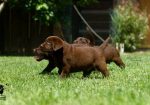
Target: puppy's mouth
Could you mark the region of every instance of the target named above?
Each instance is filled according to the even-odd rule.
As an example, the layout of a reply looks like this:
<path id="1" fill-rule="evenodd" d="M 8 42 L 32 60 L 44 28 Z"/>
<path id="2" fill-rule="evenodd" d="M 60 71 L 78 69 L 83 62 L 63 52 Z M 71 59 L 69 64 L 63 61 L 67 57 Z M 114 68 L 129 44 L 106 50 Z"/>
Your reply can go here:
<path id="1" fill-rule="evenodd" d="M 34 53 L 35 54 L 34 57 L 36 60 L 36 61 L 40 61 L 44 59 L 44 54 L 46 53 L 44 53 L 39 50 L 35 50 Z"/>
<path id="2" fill-rule="evenodd" d="M 49 56 L 50 55 L 52 54 L 47 52 L 43 52 L 41 53 L 36 53 L 34 57 L 36 60 L 36 61 L 40 61 L 44 59 L 47 59 Z"/>
<path id="3" fill-rule="evenodd" d="M 44 51 L 43 49 L 37 48 L 33 50 L 34 54 L 34 59 L 35 57 L 36 61 L 40 61 L 44 59 L 48 59 L 49 55 L 51 55 L 53 52 Z"/>
<path id="4" fill-rule="evenodd" d="M 42 56 L 35 56 L 33 57 L 37 60 L 35 61 L 40 61 L 44 59 L 44 57 Z"/>

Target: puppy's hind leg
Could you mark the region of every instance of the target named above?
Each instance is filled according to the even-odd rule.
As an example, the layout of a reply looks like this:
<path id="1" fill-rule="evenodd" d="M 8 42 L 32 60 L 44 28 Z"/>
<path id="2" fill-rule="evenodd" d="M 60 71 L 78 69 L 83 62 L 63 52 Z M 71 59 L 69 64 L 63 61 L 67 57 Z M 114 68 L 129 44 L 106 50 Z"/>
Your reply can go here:
<path id="1" fill-rule="evenodd" d="M 107 69 L 107 65 L 105 61 L 104 62 L 103 61 L 99 62 L 96 66 L 96 69 L 102 73 L 103 77 L 108 77 L 109 75 L 109 71 Z"/>

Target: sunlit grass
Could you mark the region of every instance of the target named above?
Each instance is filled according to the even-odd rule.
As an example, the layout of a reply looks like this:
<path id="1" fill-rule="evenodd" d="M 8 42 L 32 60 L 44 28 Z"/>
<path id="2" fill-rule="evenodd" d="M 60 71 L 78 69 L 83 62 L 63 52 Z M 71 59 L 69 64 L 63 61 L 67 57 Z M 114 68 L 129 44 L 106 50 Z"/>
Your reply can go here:
<path id="1" fill-rule="evenodd" d="M 6 100 L 0 100 L 0 105 L 149 105 L 150 101 L 150 53 L 149 52 L 145 53 L 139 53 L 123 54 L 122 57 L 126 65 L 125 70 L 122 70 L 113 63 L 108 66 L 111 76 L 103 79 L 101 75 L 97 72 L 92 73 L 89 78 L 82 79 L 82 73 L 76 73 L 65 79 L 60 79 L 57 73 L 57 68 L 54 69 L 52 75 L 39 75 L 38 73 L 42 71 L 47 64 L 47 61 L 37 62 L 31 57 L 14 57 L 10 56 L 8 57 L 4 56 L 0 57 L 0 83 L 4 85 L 5 87 L 4 95 L 6 96 Z"/>

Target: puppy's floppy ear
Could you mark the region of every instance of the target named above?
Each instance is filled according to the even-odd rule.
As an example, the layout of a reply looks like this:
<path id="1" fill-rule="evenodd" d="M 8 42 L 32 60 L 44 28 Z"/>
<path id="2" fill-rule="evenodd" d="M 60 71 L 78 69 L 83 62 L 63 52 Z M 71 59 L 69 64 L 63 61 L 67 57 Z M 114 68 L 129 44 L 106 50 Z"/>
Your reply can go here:
<path id="1" fill-rule="evenodd" d="M 54 51 L 56 51 L 62 48 L 63 46 L 63 41 L 61 40 L 55 40 L 53 43 L 53 47 Z"/>
<path id="2" fill-rule="evenodd" d="M 60 38 L 56 36 L 51 36 L 47 38 L 47 41 L 52 43 L 52 47 L 54 51 L 56 51 L 62 48 L 63 46 L 63 40 Z"/>

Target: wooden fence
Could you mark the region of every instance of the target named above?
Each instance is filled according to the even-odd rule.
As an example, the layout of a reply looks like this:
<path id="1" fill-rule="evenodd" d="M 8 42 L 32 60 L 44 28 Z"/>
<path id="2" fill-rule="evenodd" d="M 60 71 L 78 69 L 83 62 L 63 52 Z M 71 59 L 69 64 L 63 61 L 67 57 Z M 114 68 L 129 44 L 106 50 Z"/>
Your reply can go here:
<path id="1" fill-rule="evenodd" d="M 32 14 L 27 12 L 24 12 L 16 8 L 10 9 L 12 8 L 6 7 L 0 15 L 0 53 L 9 54 L 32 54 L 32 49 L 38 46 L 47 36 L 52 35 L 52 33 L 53 25 L 48 26 L 42 25 L 42 23 L 38 21 L 34 21 L 32 18 Z"/>
<path id="2" fill-rule="evenodd" d="M 77 14 L 75 10 L 71 7 L 66 8 L 67 9 L 63 11 L 66 13 L 64 17 L 65 19 L 69 19 L 70 23 L 69 26 L 62 25 L 62 30 L 52 30 L 55 28 L 52 23 L 49 27 L 44 25 L 39 21 L 35 21 L 32 19 L 33 13 L 25 12 L 16 8 L 9 8 L 6 4 L 6 6 L 0 15 L 0 54 L 4 54 L 29 55 L 27 54 L 32 55 L 33 53 L 33 48 L 37 47 L 39 44 L 43 42 L 45 38 L 54 33 L 59 34 L 62 32 L 58 32 L 63 30 L 63 34 L 66 40 L 70 42 L 76 38 L 80 36 L 84 36 L 88 35 L 85 33 L 86 26 L 85 25 Z M 110 24 L 110 17 L 109 12 L 113 7 L 113 0 L 100 0 L 100 3 L 95 5 L 84 8 L 80 8 L 81 13 L 94 30 L 105 39 L 109 34 Z M 98 41 L 100 41 L 99 38 Z"/>

